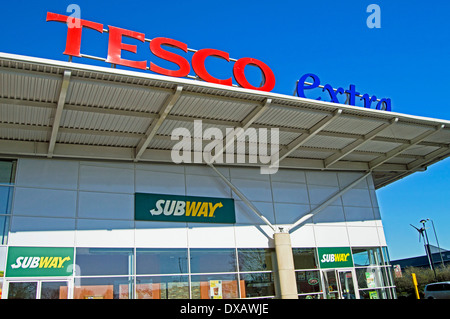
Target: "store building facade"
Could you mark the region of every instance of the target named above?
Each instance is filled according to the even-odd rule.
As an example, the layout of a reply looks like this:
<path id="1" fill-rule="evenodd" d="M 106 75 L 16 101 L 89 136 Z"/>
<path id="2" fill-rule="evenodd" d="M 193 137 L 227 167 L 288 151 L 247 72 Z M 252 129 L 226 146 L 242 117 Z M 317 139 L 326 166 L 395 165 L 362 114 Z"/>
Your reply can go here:
<path id="1" fill-rule="evenodd" d="M 375 190 L 447 157 L 449 153 L 450 135 L 447 122 L 345 105 L 137 72 L 4 54 L 0 54 L 0 209 L 0 262 L 2 299 L 22 298 L 117 299 L 311 298 L 388 299 L 396 297 L 391 267 Z M 178 141 L 170 138 L 174 128 L 184 127 L 191 131 L 196 120 L 201 120 L 204 128 L 278 128 L 278 140 L 271 139 L 270 146 L 277 145 L 277 172 L 262 174 L 261 163 L 248 162 L 196 163 L 173 163 L 172 150 Z M 201 146 L 211 142 L 201 134 Z M 250 156 L 247 148 L 241 155 Z"/>

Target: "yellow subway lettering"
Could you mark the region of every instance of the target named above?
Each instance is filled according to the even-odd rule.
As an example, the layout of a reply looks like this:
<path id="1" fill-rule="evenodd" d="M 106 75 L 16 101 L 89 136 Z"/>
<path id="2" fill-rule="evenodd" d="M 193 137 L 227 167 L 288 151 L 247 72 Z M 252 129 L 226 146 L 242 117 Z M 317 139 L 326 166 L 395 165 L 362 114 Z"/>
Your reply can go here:
<path id="1" fill-rule="evenodd" d="M 190 201 L 186 202 L 186 216 L 190 216 L 192 212 L 192 216 L 196 216 L 201 204 L 201 202 L 195 203 L 197 202 L 192 202 L 192 205 Z"/>
<path id="2" fill-rule="evenodd" d="M 203 202 L 197 216 L 199 217 L 200 216 L 206 216 L 204 217 L 208 216 L 208 204 L 207 202 Z"/>
<path id="3" fill-rule="evenodd" d="M 214 217 L 214 213 L 217 208 L 219 208 L 223 207 L 223 205 L 220 201 L 220 203 L 218 203 L 213 206 L 212 203 L 209 203 L 209 216 L 207 217 Z"/>
<path id="4" fill-rule="evenodd" d="M 48 267 L 50 263 L 53 258 L 54 257 L 41 257 L 40 259 L 39 268 L 48 268 Z"/>

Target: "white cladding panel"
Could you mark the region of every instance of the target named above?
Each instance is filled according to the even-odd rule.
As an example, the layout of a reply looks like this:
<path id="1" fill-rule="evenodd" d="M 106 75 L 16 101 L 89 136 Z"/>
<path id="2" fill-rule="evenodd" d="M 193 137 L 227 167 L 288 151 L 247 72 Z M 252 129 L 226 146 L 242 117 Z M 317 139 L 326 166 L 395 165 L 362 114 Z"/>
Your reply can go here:
<path id="1" fill-rule="evenodd" d="M 125 163 L 26 158 L 18 161 L 11 227 L 10 245 L 25 246 L 35 245 L 103 247 L 273 247 L 273 232 L 232 190 L 213 170 L 206 166 L 192 165 Z M 306 171 L 282 169 L 274 175 L 261 175 L 259 168 L 218 166 L 218 170 L 236 186 L 272 224 L 287 227 L 296 221 L 362 175 L 354 172 Z M 292 247 L 373 246 L 386 245 L 372 177 L 361 182 L 322 211 L 306 221 L 291 233 Z M 216 224 L 153 222 L 134 221 L 134 192 L 230 198 L 235 198 L 236 224 Z"/>

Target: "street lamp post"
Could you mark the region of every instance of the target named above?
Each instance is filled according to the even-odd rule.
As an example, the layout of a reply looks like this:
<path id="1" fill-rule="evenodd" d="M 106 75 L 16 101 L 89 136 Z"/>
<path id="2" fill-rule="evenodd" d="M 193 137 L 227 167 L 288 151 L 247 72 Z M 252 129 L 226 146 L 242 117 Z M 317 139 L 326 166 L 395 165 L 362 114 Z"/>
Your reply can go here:
<path id="1" fill-rule="evenodd" d="M 424 240 L 425 241 L 426 239 L 425 247 L 429 260 L 432 271 L 433 270 L 436 279 L 436 271 L 435 269 L 433 260 L 429 244 L 429 240 L 427 234 L 425 224 L 428 221 L 426 220 L 421 220 L 420 223 L 422 223 L 423 227 L 423 231 L 425 235 Z"/>
<path id="2" fill-rule="evenodd" d="M 432 225 L 436 240 L 436 241 L 438 248 L 439 252 L 442 265 L 442 267 L 444 267 L 444 263 L 441 250 L 438 240 L 437 234 L 435 228 L 433 220 L 429 218 L 425 219 L 428 221 L 428 220 L 432 222 Z"/>

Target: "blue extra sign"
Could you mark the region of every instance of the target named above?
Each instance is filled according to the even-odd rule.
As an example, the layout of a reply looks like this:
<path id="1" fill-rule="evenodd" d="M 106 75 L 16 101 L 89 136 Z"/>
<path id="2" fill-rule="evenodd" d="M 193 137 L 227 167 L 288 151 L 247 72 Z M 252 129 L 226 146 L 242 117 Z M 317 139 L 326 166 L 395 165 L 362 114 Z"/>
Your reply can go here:
<path id="1" fill-rule="evenodd" d="M 325 84 L 324 86 L 320 86 L 320 80 L 318 76 L 311 73 L 307 73 L 302 76 L 299 80 L 297 84 L 297 94 L 299 97 L 306 98 L 305 94 L 305 90 L 312 90 L 321 87 L 323 92 L 327 91 L 331 102 L 336 103 L 343 103 L 339 101 L 339 96 L 345 94 L 347 95 L 346 103 L 350 105 L 356 106 L 356 98 L 358 97 L 363 103 L 363 107 L 367 108 L 374 108 L 380 110 L 391 111 L 391 99 L 387 98 L 383 98 L 378 100 L 376 96 L 367 94 L 367 93 L 362 95 L 356 91 L 355 85 L 350 84 L 348 89 L 346 91 L 341 87 L 335 89 L 329 84 Z M 312 82 L 306 81 L 311 77 Z M 321 100 L 321 97 L 317 97 L 316 100 Z M 375 105 L 372 107 L 372 103 Z"/>

